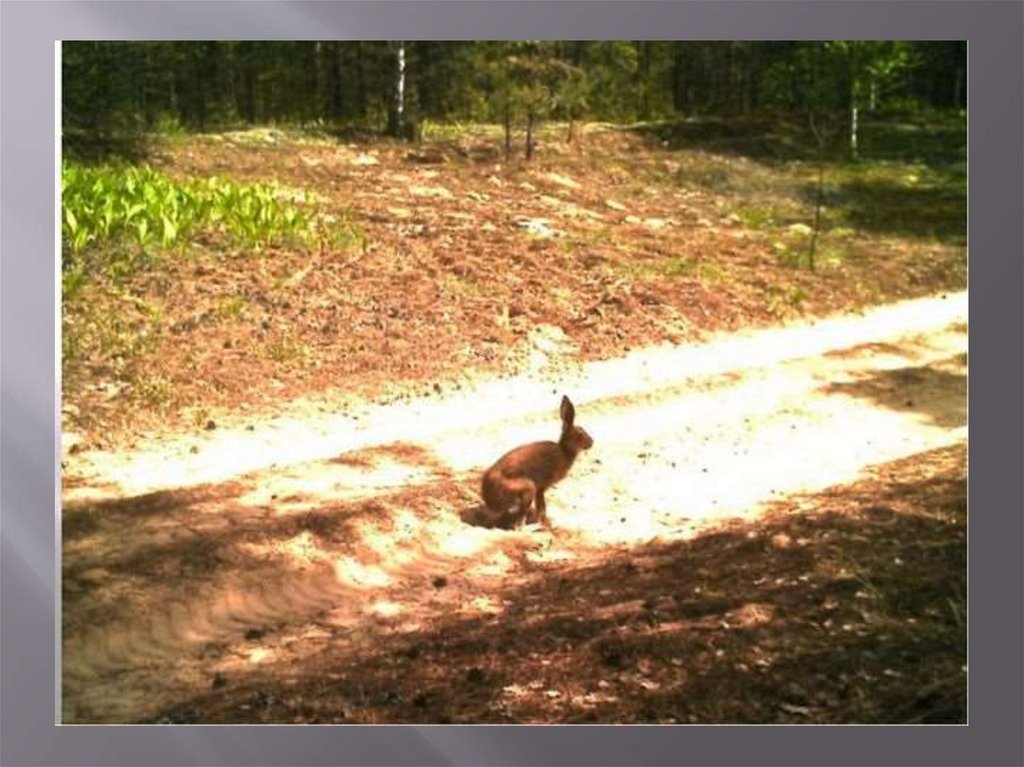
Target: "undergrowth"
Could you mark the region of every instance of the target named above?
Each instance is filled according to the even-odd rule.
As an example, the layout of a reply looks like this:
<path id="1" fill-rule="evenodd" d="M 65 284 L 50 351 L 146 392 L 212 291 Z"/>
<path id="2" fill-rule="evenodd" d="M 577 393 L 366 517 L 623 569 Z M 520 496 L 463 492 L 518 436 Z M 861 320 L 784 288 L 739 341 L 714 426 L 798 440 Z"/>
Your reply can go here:
<path id="1" fill-rule="evenodd" d="M 334 245 L 358 239 L 358 233 L 350 223 L 322 215 L 302 193 L 286 189 L 277 184 L 241 184 L 217 177 L 177 181 L 147 166 L 114 165 L 86 166 L 65 161 L 61 169 L 63 294 L 66 301 L 75 297 L 91 274 L 101 270 L 114 281 L 147 266 L 170 251 L 180 253 L 197 238 L 213 239 L 228 245 L 257 250 L 271 246 L 308 247 L 319 241 Z"/>

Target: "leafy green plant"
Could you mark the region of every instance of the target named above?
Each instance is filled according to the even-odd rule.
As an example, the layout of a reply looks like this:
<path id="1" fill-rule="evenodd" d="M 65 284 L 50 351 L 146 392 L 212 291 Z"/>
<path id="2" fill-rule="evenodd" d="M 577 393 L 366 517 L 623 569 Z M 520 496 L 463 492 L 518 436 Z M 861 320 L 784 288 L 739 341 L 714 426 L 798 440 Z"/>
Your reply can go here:
<path id="1" fill-rule="evenodd" d="M 198 429 L 203 429 L 211 420 L 211 413 L 205 406 L 196 406 L 188 410 L 188 416 L 193 426 Z"/>
<path id="2" fill-rule="evenodd" d="M 216 313 L 219 318 L 224 320 L 236 318 L 245 312 L 247 305 L 246 299 L 240 296 L 226 297 L 219 300 L 216 307 Z"/>
<path id="3" fill-rule="evenodd" d="M 696 264 L 691 260 L 678 257 L 671 257 L 664 265 L 662 271 L 665 276 L 670 277 L 685 276 L 693 273 L 696 268 Z"/>
<path id="4" fill-rule="evenodd" d="M 152 406 L 163 407 L 169 404 L 173 396 L 173 384 L 163 376 L 155 375 L 151 376 L 140 377 L 133 382 L 133 390 L 141 399 Z"/>
<path id="5" fill-rule="evenodd" d="M 822 250 L 821 255 L 821 266 L 828 269 L 836 269 L 842 266 L 845 256 L 844 250 L 838 247 L 827 247 Z"/>
<path id="6" fill-rule="evenodd" d="M 738 208 L 735 213 L 740 220 L 743 226 L 749 229 L 762 230 L 767 228 L 775 224 L 775 213 L 770 207 L 752 206 Z"/>
<path id="7" fill-rule="evenodd" d="M 807 296 L 806 291 L 799 285 L 793 285 L 786 288 L 775 286 L 770 286 L 766 289 L 765 298 L 765 305 L 768 312 L 777 317 L 782 317 L 794 310 L 799 310 Z"/>
<path id="8" fill-rule="evenodd" d="M 65 300 L 73 300 L 79 293 L 87 281 L 87 272 L 81 265 L 69 267 L 62 272 L 62 294 Z"/>
<path id="9" fill-rule="evenodd" d="M 806 292 L 802 286 L 798 285 L 794 285 L 789 288 L 787 292 L 786 297 L 791 306 L 798 309 L 803 303 L 807 296 Z"/>
<path id="10" fill-rule="evenodd" d="M 305 202 L 306 195 L 285 190 L 275 184 L 239 184 L 220 178 L 175 180 L 147 166 L 106 165 L 91 167 L 64 161 L 61 180 L 63 261 L 65 269 L 88 270 L 97 251 L 104 251 L 106 260 L 121 265 L 108 276 L 115 278 L 138 268 L 156 252 L 174 249 L 199 232 L 227 238 L 231 242 L 251 249 L 280 244 L 310 244 L 318 236 L 323 236 L 316 209 Z M 333 243 L 352 239 L 356 236 L 346 220 L 328 229 L 325 238 Z M 74 280 L 68 287 L 75 288 Z"/>
<path id="11" fill-rule="evenodd" d="M 93 309 L 88 302 L 80 302 L 79 310 L 73 315 L 65 314 L 62 330 L 62 354 L 65 363 L 81 358 L 99 358 L 109 361 L 117 373 L 129 360 L 152 351 L 156 346 L 162 319 L 161 310 L 146 306 L 106 308 L 102 310 Z"/>
<path id="12" fill-rule="evenodd" d="M 309 347 L 295 339 L 290 331 L 284 330 L 278 334 L 267 343 L 266 348 L 267 356 L 275 362 L 283 364 L 294 362 L 301 359 L 307 359 L 312 355 Z"/>

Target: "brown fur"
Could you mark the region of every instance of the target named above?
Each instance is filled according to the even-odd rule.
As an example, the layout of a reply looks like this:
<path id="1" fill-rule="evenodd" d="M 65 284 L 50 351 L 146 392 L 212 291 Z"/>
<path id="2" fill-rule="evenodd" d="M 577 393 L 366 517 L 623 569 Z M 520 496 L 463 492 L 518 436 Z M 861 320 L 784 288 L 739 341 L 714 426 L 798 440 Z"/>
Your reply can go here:
<path id="1" fill-rule="evenodd" d="M 591 447 L 594 441 L 584 430 L 574 425 L 575 410 L 568 398 L 563 396 L 561 405 L 562 431 L 558 442 L 544 441 L 527 444 L 511 450 L 496 461 L 482 476 L 481 495 L 489 510 L 504 515 L 515 507 L 515 513 L 506 517 L 510 524 L 536 522 L 547 523 L 544 491 L 565 477 L 579 453 Z"/>

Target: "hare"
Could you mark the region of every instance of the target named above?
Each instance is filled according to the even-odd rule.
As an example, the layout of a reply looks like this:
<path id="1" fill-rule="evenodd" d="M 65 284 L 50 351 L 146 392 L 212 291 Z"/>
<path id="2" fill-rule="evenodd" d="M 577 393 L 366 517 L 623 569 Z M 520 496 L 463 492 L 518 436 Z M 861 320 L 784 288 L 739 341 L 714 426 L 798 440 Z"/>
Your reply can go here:
<path id="1" fill-rule="evenodd" d="M 510 451 L 497 460 L 482 476 L 481 495 L 488 509 L 504 516 L 511 527 L 520 521 L 527 524 L 533 521 L 547 525 L 544 491 L 565 477 L 578 454 L 593 445 L 593 439 L 582 429 L 574 426 L 575 409 L 568 397 L 563 396 L 560 409 L 562 428 L 559 442 L 543 441 L 523 445 Z M 509 519 L 507 514 L 514 506 L 516 510 Z"/>

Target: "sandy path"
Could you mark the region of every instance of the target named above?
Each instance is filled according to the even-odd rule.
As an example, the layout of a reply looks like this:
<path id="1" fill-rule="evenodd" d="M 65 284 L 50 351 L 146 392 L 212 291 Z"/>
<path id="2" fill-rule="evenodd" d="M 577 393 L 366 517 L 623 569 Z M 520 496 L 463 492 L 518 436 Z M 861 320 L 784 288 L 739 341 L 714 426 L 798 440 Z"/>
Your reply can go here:
<path id="1" fill-rule="evenodd" d="M 865 314 L 723 337 L 701 346 L 652 348 L 557 375 L 546 374 L 548 349 L 538 348 L 533 375 L 480 383 L 445 396 L 333 412 L 322 403 L 292 403 L 269 423 L 226 423 L 209 435 L 162 439 L 131 453 L 80 453 L 72 458 L 64 498 L 64 717 L 72 721 L 131 721 L 217 682 L 217 675 L 241 674 L 327 647 L 350 658 L 381 632 L 411 631 L 452 612 L 501 612 L 501 588 L 530 577 L 532 563 L 574 567 L 622 546 L 689 537 L 725 518 L 752 517 L 764 503 L 850 481 L 871 465 L 966 441 L 966 293 L 885 306 Z M 562 391 L 575 399 L 579 421 L 597 441 L 548 501 L 554 533 L 494 531 L 464 524 L 474 505 L 478 471 L 508 446 L 557 434 L 557 404 Z"/>

